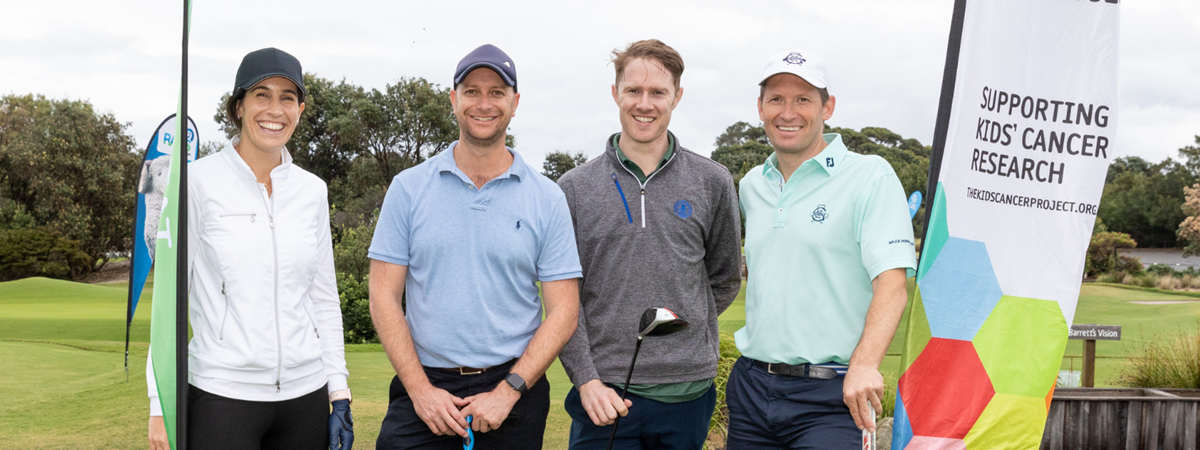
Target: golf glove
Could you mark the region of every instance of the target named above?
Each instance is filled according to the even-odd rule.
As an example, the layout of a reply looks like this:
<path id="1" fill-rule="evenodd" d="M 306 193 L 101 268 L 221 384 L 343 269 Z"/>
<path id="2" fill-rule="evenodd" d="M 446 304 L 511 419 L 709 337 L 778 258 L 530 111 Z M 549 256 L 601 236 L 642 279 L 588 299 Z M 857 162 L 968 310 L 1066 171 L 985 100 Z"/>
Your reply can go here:
<path id="1" fill-rule="evenodd" d="M 330 450 L 351 450 L 354 438 L 353 429 L 353 421 L 350 409 L 350 401 L 345 399 L 332 402 L 333 410 L 328 421 L 330 445 Z"/>

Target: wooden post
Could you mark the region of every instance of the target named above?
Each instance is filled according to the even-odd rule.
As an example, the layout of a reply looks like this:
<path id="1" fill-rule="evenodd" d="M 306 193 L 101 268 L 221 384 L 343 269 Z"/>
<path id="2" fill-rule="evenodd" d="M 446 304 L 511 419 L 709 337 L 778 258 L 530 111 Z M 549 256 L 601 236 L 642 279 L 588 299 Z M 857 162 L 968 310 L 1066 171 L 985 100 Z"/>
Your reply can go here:
<path id="1" fill-rule="evenodd" d="M 1089 339 L 1084 342 L 1084 358 L 1081 379 L 1082 377 L 1081 384 L 1084 387 L 1094 387 L 1095 369 L 1095 356 L 1096 340 Z"/>
<path id="2" fill-rule="evenodd" d="M 1085 340 L 1081 378 L 1081 387 L 1094 387 L 1095 377 L 1095 358 L 1096 340 L 1114 340 L 1119 341 L 1121 336 L 1121 325 L 1073 324 L 1070 329 L 1068 339 Z"/>

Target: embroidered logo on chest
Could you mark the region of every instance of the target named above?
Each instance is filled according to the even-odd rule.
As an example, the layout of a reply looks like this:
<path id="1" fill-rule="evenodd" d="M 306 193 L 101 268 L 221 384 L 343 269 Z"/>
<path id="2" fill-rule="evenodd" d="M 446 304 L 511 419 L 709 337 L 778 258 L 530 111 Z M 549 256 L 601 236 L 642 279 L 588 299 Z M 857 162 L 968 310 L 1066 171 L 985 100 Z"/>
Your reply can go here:
<path id="1" fill-rule="evenodd" d="M 816 207 L 811 214 L 811 218 L 812 222 L 822 223 L 829 217 L 825 205 L 821 204 Z"/>
<path id="2" fill-rule="evenodd" d="M 688 201 L 684 200 L 678 200 L 674 205 L 673 209 L 675 214 L 682 219 L 687 219 L 692 215 L 693 211 L 693 207 Z"/>

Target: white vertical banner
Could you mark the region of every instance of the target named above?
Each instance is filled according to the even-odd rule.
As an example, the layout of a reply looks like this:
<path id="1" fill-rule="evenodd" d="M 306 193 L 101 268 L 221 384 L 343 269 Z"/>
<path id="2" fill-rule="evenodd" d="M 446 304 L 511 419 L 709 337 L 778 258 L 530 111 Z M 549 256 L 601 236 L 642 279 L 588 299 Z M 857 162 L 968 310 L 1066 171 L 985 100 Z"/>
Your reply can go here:
<path id="1" fill-rule="evenodd" d="M 932 448 L 1025 449 L 1038 447 L 1079 293 L 1085 257 L 1109 165 L 1115 154 L 1119 24 L 1119 0 L 956 0 L 932 162 L 929 216 L 908 326 L 896 412 L 893 448 L 923 449 Z"/>

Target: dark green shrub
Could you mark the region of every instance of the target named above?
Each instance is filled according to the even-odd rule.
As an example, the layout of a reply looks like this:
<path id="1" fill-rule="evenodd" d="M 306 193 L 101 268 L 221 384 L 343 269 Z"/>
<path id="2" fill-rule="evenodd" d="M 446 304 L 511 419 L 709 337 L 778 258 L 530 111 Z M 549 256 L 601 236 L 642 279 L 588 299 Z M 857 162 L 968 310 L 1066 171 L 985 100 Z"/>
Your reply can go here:
<path id="1" fill-rule="evenodd" d="M 1108 274 L 1103 274 L 1096 277 L 1095 281 L 1099 283 L 1120 283 L 1121 279 L 1114 274 L 1110 273 Z"/>
<path id="2" fill-rule="evenodd" d="M 1152 275 L 1160 276 L 1171 275 L 1175 275 L 1175 270 L 1170 266 L 1163 264 L 1153 264 L 1145 269 L 1146 272 Z"/>
<path id="3" fill-rule="evenodd" d="M 1116 259 L 1115 270 L 1127 273 L 1131 275 L 1137 276 L 1143 273 L 1144 267 L 1139 258 L 1121 255 Z"/>
<path id="4" fill-rule="evenodd" d="M 92 260 L 87 254 L 81 251 L 79 242 L 67 239 L 57 232 L 42 228 L 0 230 L 0 281 L 4 281 L 37 276 L 62 279 L 71 279 L 86 273 L 91 267 Z"/>
<path id="5" fill-rule="evenodd" d="M 337 281 L 341 307 L 344 331 L 344 339 L 347 344 L 374 343 L 378 342 L 378 338 L 372 322 L 369 306 L 369 280 L 365 277 L 361 280 L 354 275 L 338 272 Z"/>
<path id="6" fill-rule="evenodd" d="M 718 373 L 714 380 L 717 395 L 716 406 L 710 424 L 708 438 L 704 446 L 705 450 L 723 449 L 726 445 L 726 439 L 729 421 L 729 413 L 725 397 L 727 383 L 733 365 L 741 355 L 736 346 L 734 338 L 731 334 L 722 333 L 720 339 Z"/>

